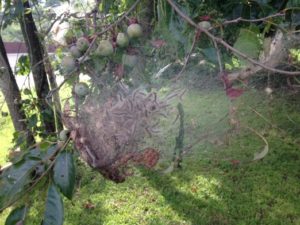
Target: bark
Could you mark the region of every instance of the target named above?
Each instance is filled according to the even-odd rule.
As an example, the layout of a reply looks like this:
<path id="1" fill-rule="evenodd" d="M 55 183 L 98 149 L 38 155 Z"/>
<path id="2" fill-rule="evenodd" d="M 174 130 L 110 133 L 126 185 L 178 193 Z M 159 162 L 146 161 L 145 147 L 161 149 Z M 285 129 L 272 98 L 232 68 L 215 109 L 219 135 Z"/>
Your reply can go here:
<path id="1" fill-rule="evenodd" d="M 15 130 L 24 135 L 27 146 L 34 144 L 34 138 L 31 132 L 27 129 L 26 118 L 24 111 L 22 110 L 21 97 L 20 91 L 13 73 L 9 63 L 3 41 L 0 35 L 0 65 L 1 69 L 0 74 L 0 87 L 3 94 L 9 110 L 13 124 Z"/>
<path id="2" fill-rule="evenodd" d="M 38 33 L 32 14 L 29 9 L 30 9 L 29 1 L 24 1 L 23 4 L 24 10 L 22 14 L 19 19 L 20 24 L 22 32 L 29 54 L 32 72 L 35 85 L 36 92 L 39 102 L 39 109 L 41 116 L 41 121 L 44 127 L 47 134 L 55 132 L 55 120 L 54 113 L 51 107 L 46 103 L 46 97 L 50 90 L 48 82 L 47 77 L 44 61 L 44 54 L 42 45 L 38 35 Z"/>

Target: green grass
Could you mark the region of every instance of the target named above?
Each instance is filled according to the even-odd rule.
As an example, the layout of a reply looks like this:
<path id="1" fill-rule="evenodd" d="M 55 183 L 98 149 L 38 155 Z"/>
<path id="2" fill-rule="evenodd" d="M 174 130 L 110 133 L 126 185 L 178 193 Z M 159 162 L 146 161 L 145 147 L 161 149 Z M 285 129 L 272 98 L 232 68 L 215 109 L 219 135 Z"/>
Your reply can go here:
<path id="1" fill-rule="evenodd" d="M 4 165 L 6 162 L 6 158 L 8 151 L 12 146 L 13 148 L 13 144 L 12 142 L 14 130 L 11 120 L 9 116 L 5 117 L 4 117 L 0 115 L 0 147 L 1 145 L 0 154 L 0 165 Z M 1 95 L 0 96 L 0 104 L 2 108 L 0 109 L 4 112 L 8 112 L 8 110 L 6 104 L 3 104 L 3 99 Z"/>
<path id="2" fill-rule="evenodd" d="M 174 144 L 174 137 L 177 131 L 170 132 L 158 146 L 164 152 L 162 161 L 156 170 L 148 171 L 141 168 L 135 168 L 135 175 L 129 178 L 123 184 L 117 184 L 103 179 L 101 175 L 80 163 L 78 169 L 78 188 L 72 201 L 65 199 L 65 225 L 79 225 L 83 224 L 96 225 L 102 224 L 109 225 L 207 225 L 244 225 L 260 224 L 267 225 L 279 225 L 300 224 L 300 153 L 299 149 L 300 105 L 296 103 L 299 96 L 284 97 L 277 94 L 273 99 L 260 92 L 250 91 L 235 102 L 231 104 L 226 98 L 223 92 L 215 91 L 190 91 L 184 99 L 186 130 L 185 146 L 194 141 L 202 134 L 211 130 L 212 134 L 200 143 L 184 158 L 183 167 L 169 174 L 161 173 L 167 167 Z M 264 143 L 258 136 L 249 130 L 241 127 L 239 131 L 229 131 L 228 119 L 223 119 L 232 104 L 238 107 L 238 117 L 243 125 L 250 126 L 265 136 L 269 144 L 269 152 L 263 160 L 256 162 L 251 161 L 254 153 L 262 150 Z M 38 192 L 31 208 L 28 219 L 27 224 L 39 224 L 43 215 L 43 194 Z M 4 224 L 5 214 L 0 219 L 0 224 Z M 252 109 L 264 116 L 263 118 L 254 113 Z M 232 163 L 232 160 L 239 160 L 239 164 Z"/>
<path id="3" fill-rule="evenodd" d="M 13 138 L 13 134 L 14 130 L 9 118 L 0 118 L 1 127 L 0 130 L 0 144 L 1 148 L 0 153 L 0 165 L 4 165 L 6 162 L 6 158 L 8 151 L 12 146 L 13 148 L 13 143 L 11 142 Z"/>

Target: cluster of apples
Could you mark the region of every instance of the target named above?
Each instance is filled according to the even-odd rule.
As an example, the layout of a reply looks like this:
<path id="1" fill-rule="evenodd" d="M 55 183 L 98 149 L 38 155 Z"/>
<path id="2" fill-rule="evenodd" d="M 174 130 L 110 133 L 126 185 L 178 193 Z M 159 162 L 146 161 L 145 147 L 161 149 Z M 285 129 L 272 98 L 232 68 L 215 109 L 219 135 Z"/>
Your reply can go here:
<path id="1" fill-rule="evenodd" d="M 88 39 L 84 37 L 81 37 L 77 39 L 76 44 L 70 47 L 69 52 L 62 60 L 62 66 L 65 73 L 69 73 L 75 69 L 76 67 L 76 59 L 80 58 L 86 51 L 89 47 L 90 44 Z M 117 34 L 116 40 L 116 44 L 118 47 L 125 48 L 129 45 L 129 40 L 141 37 L 143 33 L 141 25 L 135 22 L 134 22 L 127 27 L 127 32 L 125 33 L 121 32 Z M 93 50 L 92 54 L 96 55 L 97 56 L 106 57 L 112 55 L 114 52 L 114 47 L 111 41 L 107 39 L 106 39 L 99 41 L 96 48 Z"/>
<path id="2" fill-rule="evenodd" d="M 127 33 L 125 33 L 121 32 L 117 34 L 116 41 L 117 46 L 124 48 L 128 46 L 129 44 L 129 40 L 132 39 L 141 37 L 143 33 L 142 31 L 142 27 L 137 23 L 132 23 L 134 24 L 129 25 L 127 29 Z M 97 49 L 95 50 L 95 54 L 99 56 L 109 56 L 113 54 L 114 50 L 113 44 L 112 44 L 110 40 L 101 40 L 98 45 Z"/>
<path id="3" fill-rule="evenodd" d="M 76 60 L 83 56 L 89 47 L 90 43 L 88 39 L 84 37 L 77 38 L 76 44 L 72 45 L 69 50 L 69 54 L 65 55 L 62 60 L 61 64 L 63 69 L 63 72 L 67 74 L 75 70 L 77 64 Z M 140 24 L 134 22 L 127 27 L 127 32 L 125 33 L 121 32 L 117 34 L 116 41 L 116 45 L 121 48 L 126 48 L 129 44 L 129 40 L 141 37 L 143 34 L 142 28 Z M 96 56 L 105 57 L 112 55 L 114 52 L 114 48 L 112 43 L 109 39 L 100 40 L 95 49 L 90 53 Z M 83 82 L 78 82 L 74 88 L 74 92 L 78 98 L 84 98 L 89 92 L 89 88 L 87 84 Z M 128 65 L 134 64 L 136 60 L 136 56 L 132 56 L 124 54 L 123 57 L 124 64 Z"/>

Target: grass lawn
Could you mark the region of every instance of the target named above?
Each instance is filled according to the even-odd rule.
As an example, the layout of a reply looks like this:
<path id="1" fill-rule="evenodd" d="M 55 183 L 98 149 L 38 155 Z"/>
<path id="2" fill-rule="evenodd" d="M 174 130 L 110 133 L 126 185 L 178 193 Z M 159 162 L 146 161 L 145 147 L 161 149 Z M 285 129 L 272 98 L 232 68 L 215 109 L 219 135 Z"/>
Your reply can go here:
<path id="1" fill-rule="evenodd" d="M 168 136 L 164 136 L 158 145 L 163 152 L 163 160 L 155 170 L 149 171 L 139 168 L 135 168 L 135 175 L 129 178 L 124 183 L 118 184 L 105 180 L 97 173 L 79 162 L 78 171 L 78 188 L 72 201 L 65 199 L 65 225 L 80 225 L 84 224 L 95 225 L 202 225 L 235 225 L 270 224 L 295 225 L 300 224 L 300 134 L 300 112 L 299 96 L 281 96 L 277 94 L 272 98 L 261 92 L 249 91 L 235 102 L 231 104 L 221 91 L 190 91 L 185 97 L 183 103 L 185 111 L 185 146 L 189 144 L 208 131 L 212 131 L 212 135 L 196 145 L 190 153 L 186 155 L 183 161 L 182 169 L 178 169 L 169 174 L 161 173 L 168 165 L 174 144 L 174 135 L 177 131 L 170 132 Z M 36 197 L 30 210 L 27 224 L 40 224 L 43 215 L 44 201 L 42 192 L 36 191 Z M 228 119 L 223 119 L 232 104 L 238 109 L 237 117 L 243 126 L 238 130 L 229 131 Z M 256 162 L 252 161 L 254 153 L 259 152 L 264 148 L 264 142 L 254 132 L 246 128 L 248 125 L 267 139 L 269 146 L 269 153 L 261 160 Z M 0 217 L 0 224 L 4 224 L 8 209 Z M 8 133 L 8 130 L 1 130 L 2 133 Z"/>
<path id="2" fill-rule="evenodd" d="M 8 149 L 12 147 L 13 145 L 13 143 L 12 142 L 14 129 L 10 118 L 9 116 L 6 117 L 0 116 L 0 147 L 1 145 L 0 154 L 0 165 L 4 165 L 6 162 L 6 158 L 8 151 Z M 2 111 L 4 112 L 8 112 L 8 110 L 5 104 L 2 107 Z M 0 96 L 0 106 L 3 102 L 3 99 L 1 95 Z"/>

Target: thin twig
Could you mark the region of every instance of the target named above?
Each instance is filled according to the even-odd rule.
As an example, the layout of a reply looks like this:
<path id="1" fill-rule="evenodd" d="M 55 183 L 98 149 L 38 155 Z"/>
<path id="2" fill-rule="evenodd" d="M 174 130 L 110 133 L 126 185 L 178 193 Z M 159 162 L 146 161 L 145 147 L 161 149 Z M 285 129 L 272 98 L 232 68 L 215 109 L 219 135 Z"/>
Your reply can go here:
<path id="1" fill-rule="evenodd" d="M 99 11 L 99 7 L 101 3 L 101 0 L 95 0 L 96 3 L 94 9 L 92 10 L 93 22 L 94 30 L 96 33 L 97 29 L 97 14 Z"/>
<path id="2" fill-rule="evenodd" d="M 226 25 L 234 23 L 245 22 L 249 22 L 253 23 L 258 22 L 263 22 L 276 17 L 284 17 L 285 15 L 285 13 L 284 12 L 280 12 L 263 18 L 255 19 L 245 19 L 241 17 L 237 18 L 233 20 L 225 21 L 221 24 L 224 25 Z"/>
<path id="3" fill-rule="evenodd" d="M 175 76 L 172 80 L 176 81 L 177 80 L 181 77 L 188 63 L 192 53 L 195 47 L 195 45 L 199 37 L 198 34 L 198 33 L 196 30 L 194 37 L 192 45 L 190 50 L 187 55 L 186 55 L 184 64 L 181 70 L 176 77 Z M 200 33 L 199 34 L 200 36 Z"/>
<path id="4" fill-rule="evenodd" d="M 275 128 L 284 133 L 285 134 L 287 133 L 282 129 L 276 125 L 274 124 L 270 121 L 264 116 L 256 110 L 250 106 L 248 106 L 254 113 L 260 117 L 273 128 Z"/>
<path id="5" fill-rule="evenodd" d="M 57 87 L 49 91 L 48 95 L 46 97 L 46 101 L 48 101 L 48 99 L 51 99 L 52 95 L 57 91 L 66 83 L 69 78 L 67 78 L 63 80 L 61 84 Z M 73 74 L 77 69 L 72 72 Z"/>
<path id="6" fill-rule="evenodd" d="M 45 36 L 49 34 L 53 27 L 56 22 L 60 20 L 63 20 L 66 15 L 65 11 L 64 13 L 63 13 L 56 18 L 52 22 L 48 28 L 45 32 L 42 32 L 43 36 Z"/>
<path id="7" fill-rule="evenodd" d="M 215 43 L 217 42 L 213 40 L 214 46 L 216 51 L 219 67 L 219 72 L 220 74 L 223 73 L 223 64 L 221 56 L 220 50 L 217 43 Z"/>

